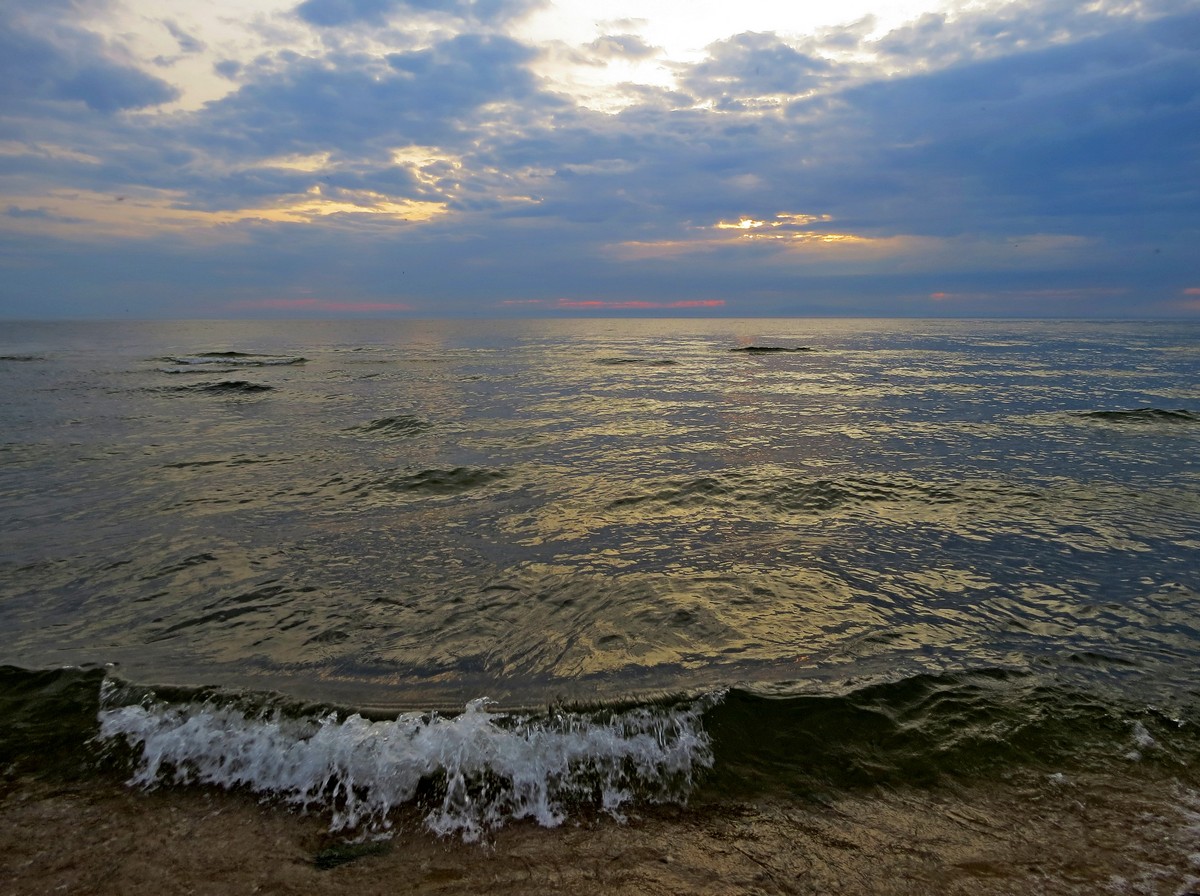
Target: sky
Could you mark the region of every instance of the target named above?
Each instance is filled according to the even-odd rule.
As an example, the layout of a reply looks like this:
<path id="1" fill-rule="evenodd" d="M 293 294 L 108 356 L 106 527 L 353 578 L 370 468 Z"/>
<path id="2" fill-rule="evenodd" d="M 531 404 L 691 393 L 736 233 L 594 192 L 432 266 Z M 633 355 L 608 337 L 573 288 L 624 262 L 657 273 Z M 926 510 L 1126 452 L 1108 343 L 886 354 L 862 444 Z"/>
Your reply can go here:
<path id="1" fill-rule="evenodd" d="M 1200 317 L 1200 4 L 1194 0 L 842 0 L 838 3 L 681 0 L 204 0 L 5 0 L 0 6 L 0 318 L 150 318 L 712 316 Z"/>

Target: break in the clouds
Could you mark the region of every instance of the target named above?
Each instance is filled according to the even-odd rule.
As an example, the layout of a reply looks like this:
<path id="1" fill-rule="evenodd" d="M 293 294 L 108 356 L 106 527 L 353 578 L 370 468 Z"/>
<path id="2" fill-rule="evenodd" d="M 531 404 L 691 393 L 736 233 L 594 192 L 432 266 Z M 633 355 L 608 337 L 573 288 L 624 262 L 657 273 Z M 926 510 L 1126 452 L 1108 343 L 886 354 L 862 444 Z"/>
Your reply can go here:
<path id="1" fill-rule="evenodd" d="M 773 24 L 747 6 L 747 29 L 693 4 L 686 24 L 703 44 L 684 49 L 660 38 L 671 4 L 649 4 L 647 17 L 591 22 L 568 5 L 524 0 L 314 0 L 205 6 L 93 0 L 8 0 L 0 15 L 0 316 L 191 316 L 405 314 L 901 314 L 1166 316 L 1197 314 L 1200 189 L 1200 14 L 1192 4 L 1169 2 L 912 4 L 906 19 L 891 22 L 857 7 L 847 21 L 807 21 L 791 10 Z"/>

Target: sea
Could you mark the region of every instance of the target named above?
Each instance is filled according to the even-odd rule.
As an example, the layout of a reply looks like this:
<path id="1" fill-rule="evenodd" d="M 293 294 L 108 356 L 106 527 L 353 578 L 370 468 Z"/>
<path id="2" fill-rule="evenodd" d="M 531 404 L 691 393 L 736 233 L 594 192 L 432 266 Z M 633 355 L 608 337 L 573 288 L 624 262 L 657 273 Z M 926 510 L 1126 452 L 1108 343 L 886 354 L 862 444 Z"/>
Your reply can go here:
<path id="1" fill-rule="evenodd" d="M 0 762 L 7 776 L 115 776 L 135 791 L 239 791 L 282 813 L 308 813 L 347 839 L 428 836 L 487 848 L 509 826 L 544 832 L 586 822 L 634 837 L 635 819 L 665 810 L 703 819 L 782 806 L 813 820 L 840 802 L 894 807 L 901 794 L 966 813 L 1002 790 L 1009 802 L 982 841 L 1035 819 L 1039 831 L 1114 830 L 1123 870 L 1105 874 L 1100 892 L 1192 893 L 1200 880 L 1200 322 L 811 319 L 580 319 L 576 320 L 5 322 L 0 328 Z M 1098 892 L 1066 866 L 1045 870 L 1046 892 Z M 1021 870 L 996 863 L 981 874 L 1004 891 Z M 1090 820 L 1072 807 L 1103 804 L 1103 819 Z M 396 827 L 397 813 L 419 819 L 420 831 Z"/>

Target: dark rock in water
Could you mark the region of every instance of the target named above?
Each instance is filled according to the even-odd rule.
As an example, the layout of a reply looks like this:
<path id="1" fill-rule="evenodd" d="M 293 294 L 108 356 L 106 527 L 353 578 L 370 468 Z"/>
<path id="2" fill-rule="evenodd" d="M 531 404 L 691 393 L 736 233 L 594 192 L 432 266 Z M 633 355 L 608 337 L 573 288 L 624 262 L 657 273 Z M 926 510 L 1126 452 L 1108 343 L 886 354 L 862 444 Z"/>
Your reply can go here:
<path id="1" fill-rule="evenodd" d="M 784 353 L 795 353 L 812 352 L 816 350 L 810 347 L 758 346 L 760 345 L 750 345 L 752 346 L 736 347 L 729 350 L 732 352 L 739 352 L 751 354 Z"/>

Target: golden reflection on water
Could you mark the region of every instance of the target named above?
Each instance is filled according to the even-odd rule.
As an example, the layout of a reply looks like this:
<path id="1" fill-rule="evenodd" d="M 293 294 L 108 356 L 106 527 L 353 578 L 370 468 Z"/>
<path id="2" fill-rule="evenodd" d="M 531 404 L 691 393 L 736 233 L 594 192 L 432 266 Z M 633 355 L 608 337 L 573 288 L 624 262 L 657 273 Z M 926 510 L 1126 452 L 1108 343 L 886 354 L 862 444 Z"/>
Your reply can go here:
<path id="1" fill-rule="evenodd" d="M 11 500 L 11 593 L 48 595 L 36 610 L 9 610 L 14 642 L 25 655 L 87 661 L 96 654 L 216 676 L 217 668 L 330 681 L 549 691 L 568 684 L 619 695 L 631 682 L 666 689 L 739 679 L 781 680 L 869 659 L 922 664 L 1011 662 L 1071 642 L 1070 653 L 1120 652 L 1111 641 L 1166 657 L 1192 624 L 1169 608 L 1196 603 L 1163 588 L 1194 576 L 1200 480 L 1185 467 L 1198 431 L 1190 417 L 1080 417 L 1078 413 L 1167 403 L 1154 389 L 1178 388 L 1179 378 L 1142 377 L 1136 402 L 1112 363 L 1086 365 L 1112 338 L 1106 329 L 1082 348 L 1046 342 L 1026 325 L 907 322 L 637 322 L 475 324 L 442 322 L 296 327 L 198 325 L 188 332 L 149 330 L 136 349 L 88 368 L 96 387 L 71 370 L 57 395 L 86 426 L 71 426 L 78 443 L 63 444 L 65 424 L 47 422 L 12 472 L 29 490 Z M 228 349 L 303 356 L 302 365 L 167 374 L 162 357 Z M 237 378 L 273 388 L 229 397 L 176 387 Z M 751 355 L 729 351 L 744 345 L 804 347 L 814 351 Z M 45 402 L 22 411 L 34 423 L 57 407 Z"/>

